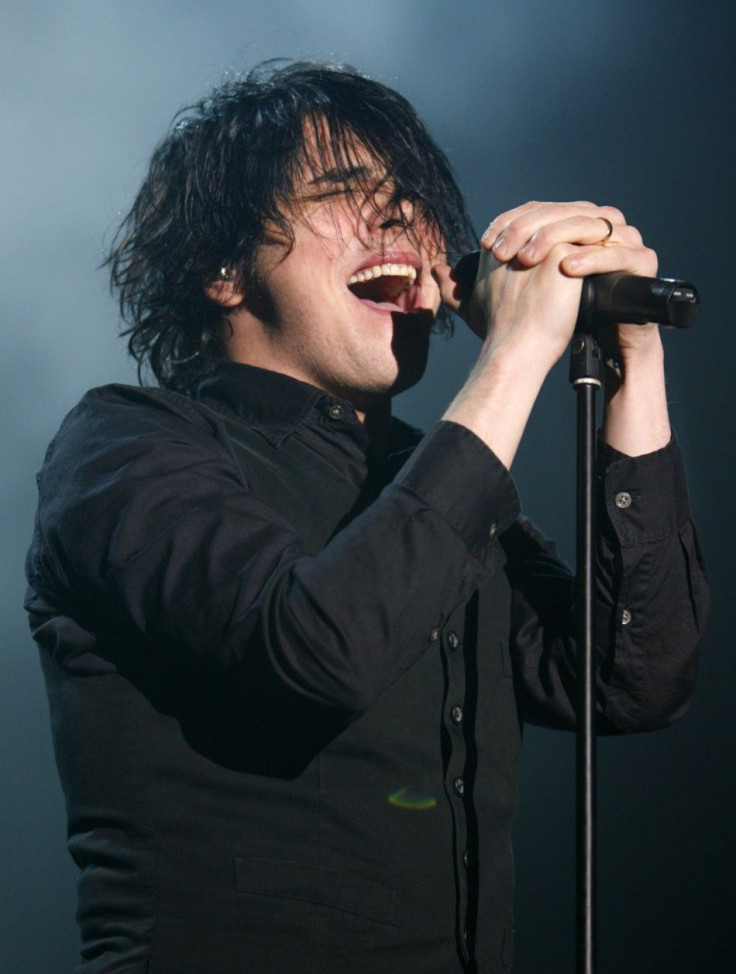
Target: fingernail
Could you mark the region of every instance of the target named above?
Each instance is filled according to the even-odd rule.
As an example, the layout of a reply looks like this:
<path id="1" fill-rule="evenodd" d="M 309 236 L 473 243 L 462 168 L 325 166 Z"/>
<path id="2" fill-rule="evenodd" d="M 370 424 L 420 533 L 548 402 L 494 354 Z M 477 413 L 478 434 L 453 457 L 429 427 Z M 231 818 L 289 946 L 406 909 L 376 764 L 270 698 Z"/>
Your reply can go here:
<path id="1" fill-rule="evenodd" d="M 486 249 L 491 249 L 497 235 L 495 230 L 490 225 L 481 236 L 481 245 Z"/>
<path id="2" fill-rule="evenodd" d="M 496 256 L 502 256 L 507 250 L 507 241 L 503 235 L 500 235 L 496 240 L 491 249 Z"/>

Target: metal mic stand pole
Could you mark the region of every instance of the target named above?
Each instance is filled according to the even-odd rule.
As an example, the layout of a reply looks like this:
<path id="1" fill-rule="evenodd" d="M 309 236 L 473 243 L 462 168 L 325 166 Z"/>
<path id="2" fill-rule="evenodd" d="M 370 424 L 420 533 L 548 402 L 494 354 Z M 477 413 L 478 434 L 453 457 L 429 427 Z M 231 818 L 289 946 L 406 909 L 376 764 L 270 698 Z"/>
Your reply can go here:
<path id="1" fill-rule="evenodd" d="M 577 913 L 576 974 L 595 974 L 595 761 L 594 694 L 595 677 L 594 660 L 594 576 L 596 533 L 595 484 L 595 463 L 597 426 L 596 397 L 601 385 L 602 358 L 600 346 L 592 334 L 576 333 L 571 344 L 570 381 L 577 394 L 577 516 L 576 520 L 577 584 L 576 596 L 577 622 L 576 710 L 577 716 L 576 747 L 576 829 Z"/>

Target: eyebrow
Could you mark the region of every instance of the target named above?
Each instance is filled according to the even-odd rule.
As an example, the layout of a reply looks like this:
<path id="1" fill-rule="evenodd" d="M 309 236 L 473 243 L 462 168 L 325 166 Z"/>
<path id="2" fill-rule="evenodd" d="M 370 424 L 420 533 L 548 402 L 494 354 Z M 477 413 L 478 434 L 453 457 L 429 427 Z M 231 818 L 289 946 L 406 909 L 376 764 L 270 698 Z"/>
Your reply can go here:
<path id="1" fill-rule="evenodd" d="M 343 184 L 351 182 L 363 183 L 373 175 L 373 170 L 365 166 L 354 166 L 349 168 L 341 169 L 336 168 L 328 170 L 309 181 L 309 186 L 320 186 L 332 184 Z"/>

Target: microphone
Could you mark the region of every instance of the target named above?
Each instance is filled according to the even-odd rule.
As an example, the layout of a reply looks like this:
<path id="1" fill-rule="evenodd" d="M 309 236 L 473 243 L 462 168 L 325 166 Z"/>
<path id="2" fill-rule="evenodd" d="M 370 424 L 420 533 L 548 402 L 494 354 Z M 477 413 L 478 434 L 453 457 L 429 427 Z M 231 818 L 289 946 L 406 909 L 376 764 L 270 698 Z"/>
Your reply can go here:
<path id="1" fill-rule="evenodd" d="M 620 322 L 639 324 L 654 322 L 673 328 L 685 328 L 692 324 L 701 308 L 697 289 L 690 283 L 667 278 L 650 278 L 616 272 L 584 277 L 580 304 L 575 331 L 591 334 Z M 481 251 L 475 251 L 462 257 L 454 269 L 455 277 L 462 286 L 471 290 L 476 278 Z"/>

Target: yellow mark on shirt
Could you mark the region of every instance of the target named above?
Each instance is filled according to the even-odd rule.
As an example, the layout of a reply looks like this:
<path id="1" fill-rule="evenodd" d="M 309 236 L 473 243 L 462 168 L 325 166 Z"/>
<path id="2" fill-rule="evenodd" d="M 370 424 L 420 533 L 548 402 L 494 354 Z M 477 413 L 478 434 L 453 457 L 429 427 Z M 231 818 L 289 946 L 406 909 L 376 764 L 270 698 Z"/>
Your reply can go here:
<path id="1" fill-rule="evenodd" d="M 437 800 L 433 797 L 416 792 L 411 789 L 404 786 L 388 796 L 388 802 L 396 807 L 408 810 L 428 810 L 437 806 Z"/>

